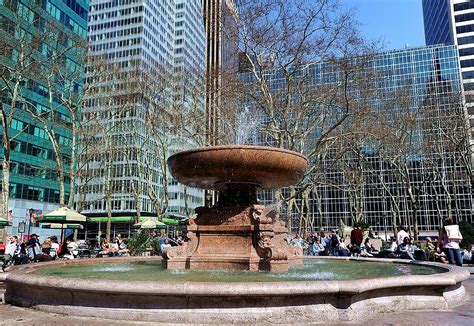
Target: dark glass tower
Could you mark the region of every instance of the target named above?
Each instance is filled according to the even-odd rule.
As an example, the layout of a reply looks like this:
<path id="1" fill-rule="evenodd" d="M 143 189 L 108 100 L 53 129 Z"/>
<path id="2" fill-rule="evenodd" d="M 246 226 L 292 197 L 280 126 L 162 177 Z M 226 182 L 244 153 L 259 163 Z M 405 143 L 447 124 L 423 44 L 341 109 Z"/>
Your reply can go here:
<path id="1" fill-rule="evenodd" d="M 444 44 L 447 45 L 458 45 L 460 65 L 463 87 L 466 101 L 466 115 L 469 120 L 471 135 L 471 145 L 474 141 L 474 1 L 470 0 L 422 0 L 423 9 L 425 36 L 426 45 Z"/>

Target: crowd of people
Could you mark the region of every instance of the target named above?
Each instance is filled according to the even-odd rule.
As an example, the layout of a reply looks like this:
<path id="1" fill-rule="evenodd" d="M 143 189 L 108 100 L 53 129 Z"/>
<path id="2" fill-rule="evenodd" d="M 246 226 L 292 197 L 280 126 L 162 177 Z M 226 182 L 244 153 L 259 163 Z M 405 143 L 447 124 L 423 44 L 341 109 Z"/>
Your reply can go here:
<path id="1" fill-rule="evenodd" d="M 17 265 L 32 262 L 42 262 L 49 261 L 60 258 L 69 259 L 74 259 L 78 254 L 78 245 L 72 238 L 68 238 L 62 243 L 59 242 L 56 236 L 47 237 L 41 243 L 40 238 L 37 234 L 31 234 L 27 240 L 23 241 L 16 235 L 12 235 L 8 237 L 8 242 L 6 246 L 4 255 L 0 257 L 2 264 L 2 268 L 5 268 L 6 266 L 15 264 Z"/>
<path id="2" fill-rule="evenodd" d="M 108 241 L 105 237 L 101 237 L 99 244 L 93 245 L 88 245 L 90 252 L 93 252 L 96 257 L 112 257 L 116 256 L 129 255 L 129 251 L 125 242 L 122 238 L 121 234 L 118 234 L 112 241 Z"/>
<path id="3" fill-rule="evenodd" d="M 416 243 L 409 235 L 406 227 L 400 226 L 395 237 L 390 238 L 389 245 L 386 249 L 376 248 L 372 242 L 374 240 L 365 235 L 363 231 L 357 224 L 347 238 L 340 237 L 338 229 L 328 233 L 322 232 L 313 232 L 304 240 L 298 232 L 295 237 L 289 240 L 290 245 L 301 247 L 307 255 L 316 256 L 344 256 L 390 258 L 395 258 L 415 260 L 427 260 L 445 263 L 454 264 L 461 266 L 463 262 L 471 262 L 473 257 L 472 252 L 472 245 L 462 252 L 460 246 L 462 236 L 458 225 L 454 223 L 451 218 L 445 218 L 439 232 L 438 242 L 435 244 L 429 236 L 422 242 Z"/>
<path id="4" fill-rule="evenodd" d="M 292 246 L 297 246 L 303 249 L 306 255 L 317 256 L 343 256 L 391 258 L 397 258 L 415 260 L 427 260 L 458 265 L 461 266 L 463 262 L 472 263 L 472 246 L 461 251 L 460 243 L 463 238 L 458 225 L 449 218 L 445 218 L 440 229 L 437 244 L 428 236 L 423 242 L 415 242 L 408 233 L 406 227 L 400 226 L 396 235 L 389 240 L 389 246 L 383 249 L 375 247 L 372 238 L 365 235 L 362 229 L 357 224 L 347 238 L 341 237 L 337 229 L 330 232 L 312 232 L 305 239 L 297 232 L 294 238 L 287 239 Z M 78 243 L 70 237 L 60 243 L 56 236 L 47 237 L 41 242 L 38 235 L 32 234 L 27 241 L 21 241 L 18 236 L 14 235 L 9 236 L 4 255 L 0 255 L 0 259 L 3 268 L 12 264 L 22 264 L 30 262 L 42 262 L 57 259 L 74 259 L 80 257 L 80 252 L 85 253 L 87 257 L 109 257 L 127 255 L 131 254 L 125 241 L 119 233 L 110 243 L 103 235 L 99 241 Z M 160 253 L 170 247 L 183 244 L 185 240 L 180 235 L 175 239 L 170 238 L 162 232 L 153 231 L 149 235 L 150 239 L 159 242 Z"/>

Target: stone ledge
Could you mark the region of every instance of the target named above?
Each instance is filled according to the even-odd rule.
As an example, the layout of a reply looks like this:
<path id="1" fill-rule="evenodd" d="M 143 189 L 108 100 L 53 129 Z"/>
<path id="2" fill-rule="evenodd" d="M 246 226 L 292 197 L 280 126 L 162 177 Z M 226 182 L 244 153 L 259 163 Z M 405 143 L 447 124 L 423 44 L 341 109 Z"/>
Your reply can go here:
<path id="1" fill-rule="evenodd" d="M 228 323 L 233 322 L 246 323 L 263 322 L 313 322 L 316 317 L 322 320 L 333 321 L 359 320 L 380 312 L 428 309 L 445 309 L 462 302 L 466 293 L 461 283 L 469 277 L 469 271 L 459 267 L 432 263 L 412 262 L 406 260 L 338 258 L 334 257 L 305 259 L 324 259 L 357 260 L 428 265 L 439 267 L 447 272 L 431 275 L 396 276 L 382 278 L 345 281 L 273 282 L 236 283 L 228 282 L 213 283 L 209 282 L 150 282 L 93 280 L 40 276 L 32 272 L 44 266 L 78 264 L 104 262 L 122 262 L 160 260 L 155 257 L 129 257 L 53 262 L 19 266 L 11 269 L 18 272 L 6 274 L 7 290 L 5 294 L 6 302 L 16 305 L 32 307 L 50 312 L 115 319 L 174 322 Z M 23 273 L 29 274 L 26 278 Z"/>

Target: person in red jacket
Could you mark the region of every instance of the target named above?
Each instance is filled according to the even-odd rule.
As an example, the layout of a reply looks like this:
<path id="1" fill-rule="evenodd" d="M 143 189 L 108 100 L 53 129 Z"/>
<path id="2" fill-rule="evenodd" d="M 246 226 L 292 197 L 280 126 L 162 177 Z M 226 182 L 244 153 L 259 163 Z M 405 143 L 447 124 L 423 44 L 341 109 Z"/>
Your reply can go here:
<path id="1" fill-rule="evenodd" d="M 351 232 L 351 251 L 354 256 L 359 256 L 361 252 L 361 246 L 363 239 L 363 233 L 358 224 L 354 224 L 354 228 Z"/>

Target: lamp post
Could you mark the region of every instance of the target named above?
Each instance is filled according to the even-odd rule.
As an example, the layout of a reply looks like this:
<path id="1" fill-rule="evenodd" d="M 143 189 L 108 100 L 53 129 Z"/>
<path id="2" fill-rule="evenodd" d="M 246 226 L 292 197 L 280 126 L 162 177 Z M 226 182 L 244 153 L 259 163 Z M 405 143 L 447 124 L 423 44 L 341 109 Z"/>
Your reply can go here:
<path id="1" fill-rule="evenodd" d="M 30 208 L 28 212 L 29 214 L 28 232 L 28 237 L 30 237 L 31 225 L 32 221 L 32 217 L 34 210 L 33 208 Z"/>
<path id="2" fill-rule="evenodd" d="M 18 227 L 18 231 L 20 234 L 20 240 L 23 241 L 23 235 L 25 232 L 26 226 L 26 222 L 23 220 L 19 222 Z"/>

